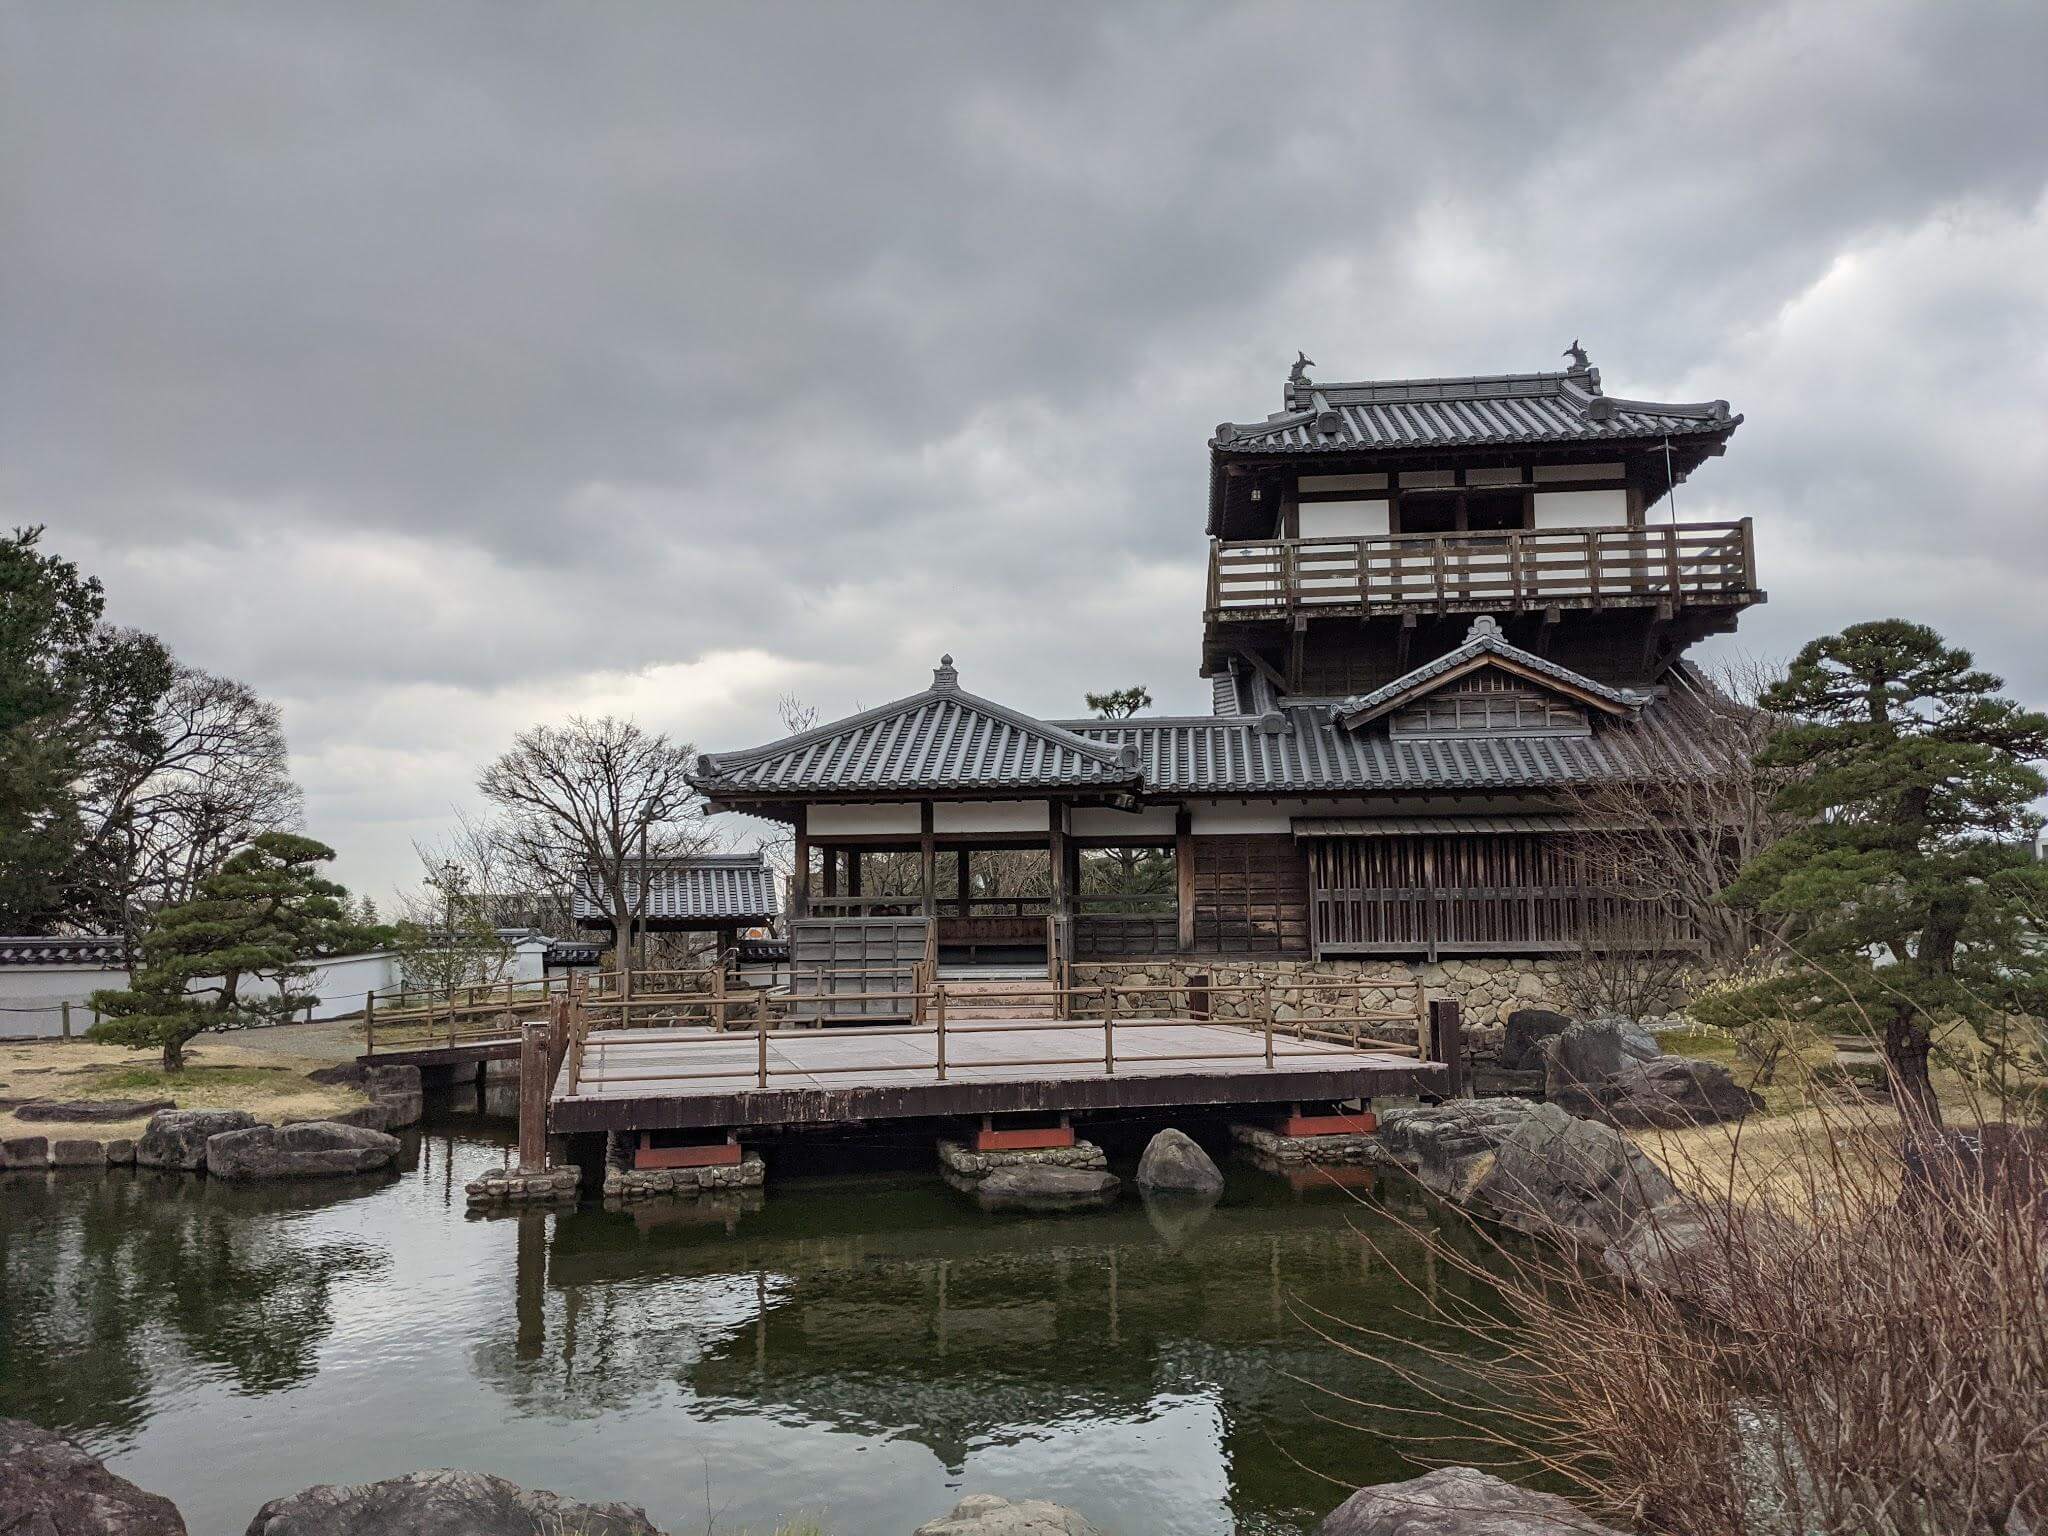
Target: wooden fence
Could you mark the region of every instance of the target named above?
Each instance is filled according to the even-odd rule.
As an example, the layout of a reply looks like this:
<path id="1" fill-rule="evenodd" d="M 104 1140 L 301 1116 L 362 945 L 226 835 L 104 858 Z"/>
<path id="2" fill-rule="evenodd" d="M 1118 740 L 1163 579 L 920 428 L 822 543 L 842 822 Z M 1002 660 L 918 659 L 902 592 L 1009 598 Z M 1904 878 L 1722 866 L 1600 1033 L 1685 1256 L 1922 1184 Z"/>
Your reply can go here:
<path id="1" fill-rule="evenodd" d="M 1402 534 L 1212 543 L 1207 606 L 1212 615 L 1252 615 L 1329 607 L 1356 609 L 1471 604 L 1517 609 L 1723 598 L 1756 590 L 1751 520 L 1735 522 L 1445 534 Z"/>

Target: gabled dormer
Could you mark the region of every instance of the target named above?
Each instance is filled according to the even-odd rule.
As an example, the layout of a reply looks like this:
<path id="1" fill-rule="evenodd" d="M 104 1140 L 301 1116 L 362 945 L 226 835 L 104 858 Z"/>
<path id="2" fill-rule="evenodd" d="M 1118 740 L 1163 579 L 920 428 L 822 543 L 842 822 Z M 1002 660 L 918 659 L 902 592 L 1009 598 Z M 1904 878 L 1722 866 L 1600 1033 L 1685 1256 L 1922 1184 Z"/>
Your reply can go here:
<path id="1" fill-rule="evenodd" d="M 1308 377 L 1309 360 L 1298 360 L 1278 411 L 1259 423 L 1220 423 L 1211 439 L 1210 568 L 1205 614 L 1204 675 L 1236 666 L 1269 674 L 1283 693 L 1333 694 L 1368 689 L 1455 645 L 1470 614 L 1493 613 L 1526 647 L 1618 684 L 1646 683 L 1699 637 L 1731 628 L 1742 607 L 1760 601 L 1749 522 L 1677 522 L 1677 492 L 1704 461 L 1721 453 L 1740 420 L 1723 400 L 1672 404 L 1611 396 L 1577 344 L 1564 372 L 1321 384 Z"/>
<path id="2" fill-rule="evenodd" d="M 1376 690 L 1344 700 L 1331 712 L 1337 724 L 1353 731 L 1382 721 L 1393 740 L 1455 739 L 1461 737 L 1583 737 L 1591 734 L 1594 716 L 1633 721 L 1646 701 L 1643 695 L 1611 687 L 1508 643 L 1495 619 L 1483 615 L 1472 623 L 1465 643 Z"/>

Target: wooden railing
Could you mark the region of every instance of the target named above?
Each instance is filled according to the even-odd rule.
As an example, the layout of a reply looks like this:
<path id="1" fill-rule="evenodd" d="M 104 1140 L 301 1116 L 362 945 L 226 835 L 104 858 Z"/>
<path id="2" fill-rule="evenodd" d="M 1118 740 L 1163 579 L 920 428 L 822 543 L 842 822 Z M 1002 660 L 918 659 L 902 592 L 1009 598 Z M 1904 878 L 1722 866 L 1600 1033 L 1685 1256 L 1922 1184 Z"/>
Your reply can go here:
<path id="1" fill-rule="evenodd" d="M 1756 591 L 1751 519 L 1738 522 L 1508 531 L 1488 533 L 1375 535 L 1211 544 L 1207 608 L 1213 617 L 1242 617 L 1309 609 L 1493 608 L 1510 610 L 1731 599 Z"/>
<path id="2" fill-rule="evenodd" d="M 1454 1027 L 1450 1046 L 1432 1045 L 1432 1032 L 1414 1010 L 1323 1007 L 1316 1018 L 1279 1019 L 1272 982 L 1221 984 L 1194 980 L 1052 988 L 1059 1017 L 1049 1019 L 948 1021 L 949 992 L 942 983 L 925 992 L 887 995 L 925 1020 L 900 1026 L 826 1027 L 802 1030 L 800 1038 L 922 1038 L 933 1042 L 929 1061 L 889 1070 L 906 1075 L 930 1069 L 936 1081 L 948 1080 L 950 1041 L 1005 1033 L 1082 1032 L 1098 1036 L 1102 1044 L 1082 1056 L 993 1059 L 976 1054 L 974 1069 L 1099 1067 L 1105 1075 L 1201 1062 L 1247 1061 L 1273 1071 L 1286 1042 L 1333 1044 L 1422 1060 L 1439 1060 L 1438 1049 L 1456 1050 Z M 1219 998 L 1236 995 L 1250 998 L 1249 1018 L 1203 1019 L 1242 1032 L 1253 1040 L 1251 1049 L 1147 1054 L 1123 1060 L 1116 1052 L 1119 1032 L 1188 1025 L 1192 1005 L 1208 1016 Z M 667 1070 L 603 1075 L 605 1088 L 744 1079 L 765 1090 L 775 1077 L 876 1071 L 873 1063 L 778 1065 L 769 1050 L 775 1031 L 764 999 L 754 1018 L 756 1046 L 751 1067 L 680 1072 Z M 590 1020 L 571 1003 L 565 1011 L 567 1069 L 561 1091 L 576 1093 L 592 1045 Z M 1283 987 L 1298 1000 L 1326 994 L 1338 999 L 1358 997 L 1359 983 L 1347 980 L 1307 981 L 1288 978 Z M 1157 1016 L 1133 1014 L 1119 1007 L 1119 999 L 1179 996 L 1185 1007 Z M 976 1005 L 1047 1001 L 1048 989 L 1036 986 L 1011 993 L 975 988 Z M 685 1049 L 731 1045 L 734 1037 L 680 1030 L 662 1041 Z M 1389 1023 L 1417 1025 L 1415 1040 L 1384 1040 L 1367 1033 L 1369 1026 Z"/>

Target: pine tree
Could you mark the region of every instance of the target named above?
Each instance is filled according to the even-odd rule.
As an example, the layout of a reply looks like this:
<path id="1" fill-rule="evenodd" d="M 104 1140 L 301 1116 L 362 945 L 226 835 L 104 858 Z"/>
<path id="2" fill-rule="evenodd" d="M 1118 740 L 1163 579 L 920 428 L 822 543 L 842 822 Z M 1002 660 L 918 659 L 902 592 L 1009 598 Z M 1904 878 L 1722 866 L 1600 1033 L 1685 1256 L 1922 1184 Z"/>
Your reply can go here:
<path id="1" fill-rule="evenodd" d="M 361 925 L 349 908 L 346 889 L 320 875 L 317 867 L 335 857 L 332 848 L 295 834 L 269 833 L 260 836 L 200 882 L 193 898 L 160 911 L 144 937 L 142 960 L 131 988 L 95 992 L 91 1005 L 105 1017 L 91 1031 L 93 1038 L 140 1049 L 161 1048 L 165 1071 L 183 1070 L 185 1043 L 203 1031 L 282 1022 L 316 998 L 296 989 L 313 961 L 370 947 L 388 935 Z"/>
<path id="2" fill-rule="evenodd" d="M 2048 901 L 2048 868 L 2031 858 L 2032 802 L 2048 791 L 2048 782 L 2031 764 L 2048 756 L 2048 718 L 1999 695 L 2002 683 L 1925 625 L 1882 619 L 1810 642 L 1761 702 L 1792 721 L 1772 735 L 1758 761 L 1792 774 L 1775 803 L 1803 824 L 1745 866 L 1726 898 L 1768 914 L 1800 918 L 1795 962 L 1756 984 L 1702 1001 L 1697 1010 L 1708 1022 L 1737 1023 L 1768 1017 L 1878 1033 L 1901 1106 L 1939 1123 L 1928 1058 L 1940 1032 L 1964 1022 L 1991 1036 L 2011 1017 L 2048 1013 L 2048 955 L 2040 942 Z"/>

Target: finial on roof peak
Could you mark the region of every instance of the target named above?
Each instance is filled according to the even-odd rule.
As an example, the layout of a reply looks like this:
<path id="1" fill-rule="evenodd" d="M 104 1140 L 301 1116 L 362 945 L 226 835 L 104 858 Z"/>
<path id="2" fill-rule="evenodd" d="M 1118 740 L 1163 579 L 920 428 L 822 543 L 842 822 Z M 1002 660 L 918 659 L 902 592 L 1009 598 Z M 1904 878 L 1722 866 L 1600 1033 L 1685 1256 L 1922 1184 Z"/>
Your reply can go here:
<path id="1" fill-rule="evenodd" d="M 957 688 L 958 674 L 954 666 L 954 657 L 948 653 L 941 656 L 939 665 L 934 671 L 934 686 L 940 688 Z"/>
<path id="2" fill-rule="evenodd" d="M 1590 366 L 1588 355 L 1577 337 L 1561 355 L 1573 358 L 1572 372 L 1582 372 L 1588 370 Z"/>
<path id="3" fill-rule="evenodd" d="M 1482 614 L 1475 618 L 1468 632 L 1466 643 L 1491 638 L 1500 638 L 1503 633 L 1498 622 L 1492 615 Z"/>
<path id="4" fill-rule="evenodd" d="M 1296 362 L 1292 365 L 1284 394 L 1283 405 L 1290 410 L 1298 408 L 1301 397 L 1312 388 L 1312 382 L 1306 377 L 1306 370 L 1317 365 L 1298 349 Z"/>

